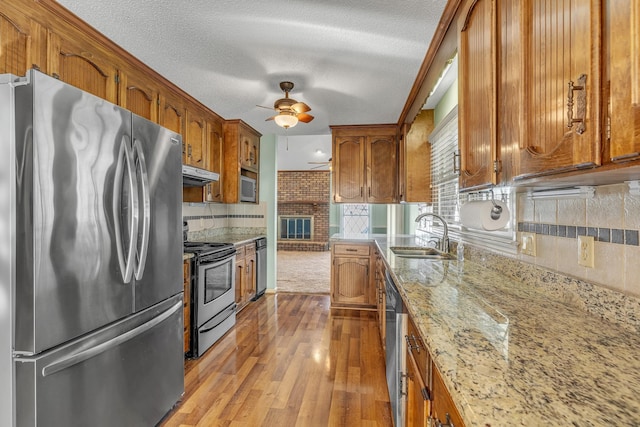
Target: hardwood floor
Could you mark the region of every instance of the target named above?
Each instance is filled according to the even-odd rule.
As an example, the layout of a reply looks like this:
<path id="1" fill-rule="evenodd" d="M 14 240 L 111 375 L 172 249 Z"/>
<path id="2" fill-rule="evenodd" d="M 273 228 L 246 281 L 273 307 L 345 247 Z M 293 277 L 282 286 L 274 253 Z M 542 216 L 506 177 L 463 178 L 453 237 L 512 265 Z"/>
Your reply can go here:
<path id="1" fill-rule="evenodd" d="M 199 359 L 186 361 L 185 394 L 182 401 L 164 420 L 161 427 L 188 426 L 319 426 L 392 426 L 389 398 L 386 386 L 384 357 L 374 312 L 362 312 L 330 309 L 329 295 L 293 294 L 267 295 L 252 303 L 239 313 L 236 326 Z"/>

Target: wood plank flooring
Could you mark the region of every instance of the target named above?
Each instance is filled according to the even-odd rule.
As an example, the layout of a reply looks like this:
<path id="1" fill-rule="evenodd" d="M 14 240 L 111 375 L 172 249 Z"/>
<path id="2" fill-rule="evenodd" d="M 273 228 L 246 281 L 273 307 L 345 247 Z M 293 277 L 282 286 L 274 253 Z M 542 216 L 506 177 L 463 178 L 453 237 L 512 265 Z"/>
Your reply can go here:
<path id="1" fill-rule="evenodd" d="M 364 312 L 330 309 L 329 296 L 305 294 L 267 294 L 238 313 L 237 325 L 199 359 L 186 361 L 185 394 L 182 400 L 160 425 L 164 427 L 187 426 L 297 426 L 301 427 L 348 426 L 392 426 L 389 398 L 386 386 L 383 353 L 374 312 Z"/>

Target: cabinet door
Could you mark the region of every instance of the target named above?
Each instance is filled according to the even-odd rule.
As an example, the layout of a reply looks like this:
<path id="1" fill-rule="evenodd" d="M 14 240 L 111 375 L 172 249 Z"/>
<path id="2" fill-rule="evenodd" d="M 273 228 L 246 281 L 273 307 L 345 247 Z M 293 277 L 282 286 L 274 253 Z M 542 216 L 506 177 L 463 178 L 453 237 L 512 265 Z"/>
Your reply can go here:
<path id="1" fill-rule="evenodd" d="M 609 34 L 608 41 L 609 52 L 610 102 L 609 108 L 610 144 L 610 157 L 613 162 L 623 162 L 640 158 L 640 3 L 636 0 L 616 0 L 608 9 Z"/>
<path id="2" fill-rule="evenodd" d="M 405 377 L 407 382 L 406 414 L 405 423 L 407 427 L 420 426 L 426 426 L 430 410 L 430 398 L 423 380 L 418 369 L 416 362 L 411 353 L 408 350 L 406 354 L 407 368 L 407 376 Z"/>
<path id="3" fill-rule="evenodd" d="M 120 73 L 119 90 L 119 105 L 132 112 L 151 121 L 158 123 L 159 91 L 155 84 L 140 72 L 132 70 L 128 70 Z"/>
<path id="4" fill-rule="evenodd" d="M 255 296 L 256 290 L 256 268 L 256 262 L 255 245 L 247 245 L 247 255 L 245 260 L 246 272 L 246 280 L 244 284 L 245 288 L 244 293 L 244 297 L 246 301 L 250 300 Z M 253 246 L 253 253 L 251 253 L 249 246 Z"/>
<path id="5" fill-rule="evenodd" d="M 186 135 L 185 139 L 187 150 L 185 163 L 201 168 L 205 168 L 205 156 L 207 130 L 204 115 L 197 110 L 189 109 L 186 116 L 187 120 Z"/>
<path id="6" fill-rule="evenodd" d="M 521 82 L 525 87 L 523 123 L 524 133 L 519 151 L 520 177 L 535 176 L 593 167 L 600 164 L 601 125 L 600 120 L 600 81 L 601 71 L 600 48 L 600 30 L 601 0 L 578 0 L 558 2 L 551 0 L 525 0 L 522 7 L 524 43 L 523 47 L 524 77 Z"/>
<path id="7" fill-rule="evenodd" d="M 400 179 L 398 200 L 408 202 L 431 202 L 431 145 L 428 138 L 434 128 L 434 110 L 422 110 L 409 127 L 405 126 L 404 136 L 399 143 L 400 169 L 399 175 Z"/>
<path id="8" fill-rule="evenodd" d="M 397 201 L 397 177 L 398 173 L 397 164 L 397 146 L 395 134 L 389 135 L 371 136 L 367 137 L 366 152 L 367 166 L 366 170 L 367 188 L 366 200 L 370 203 L 393 203 Z"/>
<path id="9" fill-rule="evenodd" d="M 246 274 L 245 270 L 246 270 L 245 258 L 244 257 L 240 258 L 236 258 L 236 262 L 235 293 L 235 302 L 240 306 L 244 303 L 245 297 L 244 298 L 245 290 Z"/>
<path id="10" fill-rule="evenodd" d="M 112 103 L 117 103 L 117 68 L 102 52 L 78 35 L 76 40 L 70 36 L 64 37 L 50 31 L 49 38 L 49 63 L 48 70 L 51 75 L 63 81 L 108 101 Z"/>
<path id="11" fill-rule="evenodd" d="M 186 111 L 183 102 L 177 96 L 167 93 L 161 93 L 159 99 L 159 124 L 164 127 L 173 131 L 183 136 L 183 164 L 186 153 L 186 147 L 184 139 L 185 135 L 185 120 Z"/>
<path id="12" fill-rule="evenodd" d="M 496 125 L 496 26 L 494 0 L 470 0 L 465 3 L 466 13 L 462 13 L 459 25 L 459 115 L 460 189 L 470 189 L 486 187 L 497 183 L 494 165 L 497 160 Z"/>
<path id="13" fill-rule="evenodd" d="M 332 301 L 336 303 L 355 304 L 369 304 L 370 300 L 369 293 L 369 258 L 343 257 L 334 257 L 334 288 L 332 294 Z"/>
<path id="14" fill-rule="evenodd" d="M 360 136 L 335 136 L 333 143 L 333 160 L 335 167 L 333 172 L 334 182 L 334 201 L 345 203 L 361 203 L 365 201 L 364 192 L 364 172 L 365 138 Z"/>
<path id="15" fill-rule="evenodd" d="M 462 427 L 464 424 L 454 403 L 445 385 L 439 372 L 436 367 L 432 364 L 432 390 L 433 394 L 432 399 L 432 417 L 437 423 L 438 421 L 444 424 L 452 424 L 457 427 Z"/>
<path id="16" fill-rule="evenodd" d="M 38 25 L 31 21 L 26 19 L 17 22 L 0 13 L 0 74 L 9 73 L 19 76 L 24 76 L 28 69 L 32 68 L 32 64 L 39 68 L 38 62 L 34 55 L 34 32 L 36 40 L 38 40 Z"/>
<path id="17" fill-rule="evenodd" d="M 224 178 L 223 173 L 223 126 L 221 120 L 213 119 L 209 119 L 207 124 L 208 128 L 208 136 L 207 140 L 208 146 L 208 151 L 207 161 L 205 165 L 206 169 L 218 173 L 220 176 L 219 181 L 207 184 L 205 188 L 206 196 L 206 201 L 223 202 L 223 196 L 222 191 L 223 187 L 222 182 Z"/>
<path id="18" fill-rule="evenodd" d="M 257 171 L 259 170 L 259 137 L 254 134 L 243 126 L 241 126 L 239 130 L 241 164 L 241 168 Z"/>

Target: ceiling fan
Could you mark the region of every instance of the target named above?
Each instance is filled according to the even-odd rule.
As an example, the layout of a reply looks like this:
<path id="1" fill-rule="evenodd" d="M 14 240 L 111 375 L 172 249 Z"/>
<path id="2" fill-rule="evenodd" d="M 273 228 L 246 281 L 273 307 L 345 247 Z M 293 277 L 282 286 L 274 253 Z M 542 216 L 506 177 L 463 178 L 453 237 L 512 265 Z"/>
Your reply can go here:
<path id="1" fill-rule="evenodd" d="M 289 98 L 289 92 L 293 89 L 294 85 L 292 82 L 284 81 L 279 84 L 280 88 L 285 92 L 285 97 L 281 98 L 274 102 L 273 108 L 277 113 L 276 115 L 268 118 L 266 120 L 274 120 L 276 124 L 286 129 L 294 126 L 299 122 L 308 123 L 313 120 L 313 116 L 306 113 L 312 109 L 303 102 L 299 102 L 292 98 Z M 258 105 L 258 107 L 271 109 L 270 108 Z"/>
<path id="2" fill-rule="evenodd" d="M 312 167 L 311 169 L 317 169 L 325 167 L 329 167 L 329 170 L 333 169 L 332 168 L 332 158 L 329 158 L 328 161 L 318 162 L 306 162 L 311 165 L 314 164 L 319 166 Z"/>

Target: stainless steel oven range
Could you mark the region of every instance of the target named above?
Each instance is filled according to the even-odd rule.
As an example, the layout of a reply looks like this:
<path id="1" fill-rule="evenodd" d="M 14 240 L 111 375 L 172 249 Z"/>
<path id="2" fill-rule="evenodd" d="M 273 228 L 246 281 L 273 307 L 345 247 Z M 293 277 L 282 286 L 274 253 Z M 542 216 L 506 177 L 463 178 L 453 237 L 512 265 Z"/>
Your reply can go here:
<path id="1" fill-rule="evenodd" d="M 196 254 L 191 267 L 194 274 L 192 282 L 191 305 L 191 339 L 189 357 L 199 357 L 229 330 L 235 325 L 236 319 L 235 286 L 235 248 L 233 244 L 221 243 L 184 242 L 184 251 Z"/>

